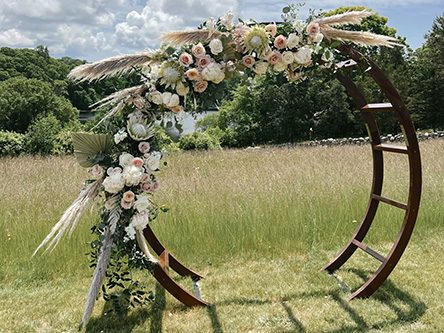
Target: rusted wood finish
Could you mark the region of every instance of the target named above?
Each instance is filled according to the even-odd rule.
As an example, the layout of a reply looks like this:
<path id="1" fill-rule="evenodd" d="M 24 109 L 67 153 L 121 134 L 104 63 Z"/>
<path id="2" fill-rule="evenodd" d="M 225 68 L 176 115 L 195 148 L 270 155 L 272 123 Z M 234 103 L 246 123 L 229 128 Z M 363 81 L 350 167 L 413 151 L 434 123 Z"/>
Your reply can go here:
<path id="1" fill-rule="evenodd" d="M 352 97 L 361 113 L 369 133 L 373 155 L 373 182 L 368 207 L 363 219 L 355 234 L 341 253 L 331 262 L 322 269 L 331 273 L 341 267 L 353 254 L 358 247 L 378 259 L 382 264 L 370 279 L 360 288 L 351 295 L 348 299 L 368 297 L 373 294 L 387 278 L 399 261 L 409 241 L 415 225 L 420 204 L 422 181 L 421 161 L 419 147 L 414 127 L 405 105 L 395 88 L 382 71 L 370 60 L 366 58 L 356 50 L 345 44 L 336 47 L 340 52 L 349 57 L 360 67 L 370 74 L 390 103 L 368 104 L 352 80 L 341 72 L 337 72 L 337 77 Z M 388 255 L 384 257 L 361 243 L 371 226 L 380 202 L 405 210 L 403 222 L 399 233 Z M 406 204 L 381 196 L 383 180 L 383 153 L 399 153 L 408 155 L 410 173 L 408 202 Z M 377 126 L 372 115 L 376 111 L 390 111 L 395 113 L 405 137 L 406 147 L 396 146 L 381 143 Z"/>

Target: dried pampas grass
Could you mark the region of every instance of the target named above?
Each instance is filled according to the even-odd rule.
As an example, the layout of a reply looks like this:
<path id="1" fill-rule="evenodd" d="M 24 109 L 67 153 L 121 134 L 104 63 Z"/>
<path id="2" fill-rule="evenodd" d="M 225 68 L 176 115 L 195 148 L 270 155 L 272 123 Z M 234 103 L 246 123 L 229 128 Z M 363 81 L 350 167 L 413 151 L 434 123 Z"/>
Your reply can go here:
<path id="1" fill-rule="evenodd" d="M 70 226 L 69 237 L 77 225 L 79 221 L 81 216 L 91 201 L 96 197 L 104 179 L 99 179 L 89 185 L 87 188 L 82 191 L 78 197 L 64 213 L 56 225 L 52 229 L 51 231 L 37 248 L 32 256 L 33 256 L 37 253 L 39 249 L 47 243 L 50 242 L 44 253 L 46 253 L 50 248 L 54 249 L 57 245 Z"/>
<path id="2" fill-rule="evenodd" d="M 102 284 L 109 261 L 113 242 L 112 237 L 116 229 L 117 224 L 120 219 L 121 210 L 119 205 L 116 201 L 108 216 L 107 223 L 103 233 L 104 239 L 102 245 L 101 252 L 97 261 L 97 264 L 93 274 L 92 280 L 89 291 L 82 319 L 82 326 L 85 327 L 88 323 L 96 300 Z"/>
<path id="3" fill-rule="evenodd" d="M 196 44 L 200 42 L 203 43 L 209 42 L 213 39 L 223 35 L 223 33 L 219 31 L 215 31 L 211 32 L 207 30 L 193 30 L 189 31 L 176 31 L 164 33 L 160 38 L 161 41 L 167 43 L 173 47 L 179 47 L 188 44 Z"/>
<path id="4" fill-rule="evenodd" d="M 152 59 L 152 52 L 145 52 L 133 55 L 125 55 L 108 58 L 91 64 L 86 64 L 78 66 L 71 71 L 67 77 L 82 81 L 87 81 L 100 80 L 115 75 L 122 75 L 133 71 L 138 66 L 157 64 L 157 61 Z"/>
<path id="5" fill-rule="evenodd" d="M 373 12 L 368 10 L 362 11 L 352 11 L 341 14 L 331 16 L 318 19 L 312 21 L 312 23 L 317 23 L 322 26 L 323 25 L 336 26 L 341 25 L 352 24 L 356 24 L 360 25 L 362 19 L 374 14 Z"/>
<path id="6" fill-rule="evenodd" d="M 346 41 L 350 41 L 363 46 L 385 46 L 389 47 L 398 46 L 403 46 L 398 43 L 396 39 L 392 37 L 381 35 L 376 34 L 368 32 L 356 31 L 348 31 L 332 28 L 328 26 L 321 26 L 321 32 L 326 38 L 331 40 Z"/>

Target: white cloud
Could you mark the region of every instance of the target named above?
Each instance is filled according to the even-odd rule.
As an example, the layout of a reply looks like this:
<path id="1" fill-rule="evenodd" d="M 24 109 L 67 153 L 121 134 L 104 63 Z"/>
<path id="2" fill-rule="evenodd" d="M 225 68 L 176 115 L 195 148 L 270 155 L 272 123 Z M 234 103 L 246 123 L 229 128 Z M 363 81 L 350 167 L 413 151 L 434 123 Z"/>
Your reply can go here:
<path id="1" fill-rule="evenodd" d="M 10 30 L 2 31 L 0 33 L 0 44 L 6 45 L 17 46 L 33 46 L 35 42 L 35 41 L 25 36 L 19 31 L 15 29 L 8 29 Z"/>

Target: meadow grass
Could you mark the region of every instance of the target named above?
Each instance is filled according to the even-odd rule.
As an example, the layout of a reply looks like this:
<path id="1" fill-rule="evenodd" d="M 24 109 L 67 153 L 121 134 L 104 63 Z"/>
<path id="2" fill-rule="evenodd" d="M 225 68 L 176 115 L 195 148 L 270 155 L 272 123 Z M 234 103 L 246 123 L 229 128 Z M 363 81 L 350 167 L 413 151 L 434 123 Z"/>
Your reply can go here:
<path id="1" fill-rule="evenodd" d="M 160 171 L 161 189 L 155 199 L 157 203 L 169 205 L 170 211 L 161 215 L 152 227 L 165 246 L 183 262 L 207 277 L 201 283 L 202 297 L 216 306 L 208 309 L 187 309 L 169 295 L 145 272 L 135 273 L 157 296 L 154 304 L 143 309 L 132 310 L 125 317 L 103 316 L 103 301 L 97 303 L 88 331 L 143 332 L 351 332 L 374 329 L 389 332 L 438 332 L 444 329 L 443 287 L 441 270 L 443 259 L 443 208 L 444 186 L 442 180 L 444 140 L 421 142 L 424 176 L 423 197 L 417 226 L 403 259 L 383 287 L 371 299 L 345 302 L 347 294 L 326 274 L 317 271 L 336 255 L 352 236 L 367 206 L 372 175 L 371 152 L 369 146 L 273 148 L 257 150 L 231 150 L 194 153 L 175 153 L 167 158 L 168 166 Z M 94 208 L 85 215 L 72 237 L 64 239 L 52 253 L 31 258 L 32 253 L 64 211 L 77 196 L 87 175 L 71 156 L 46 158 L 21 157 L 0 159 L 0 253 L 0 332 L 46 332 L 75 331 L 81 317 L 91 275 L 86 255 L 91 235 L 89 230 L 97 217 Z M 374 226 L 364 242 L 382 254 L 387 253 L 400 228 L 403 216 L 402 211 L 387 205 L 380 205 Z M 385 181 L 383 195 L 406 203 L 408 192 L 408 168 L 406 155 L 390 154 L 385 157 Z M 358 252 L 337 275 L 353 289 L 360 286 L 378 267 L 373 258 Z M 182 284 L 191 288 L 191 282 L 183 278 Z"/>

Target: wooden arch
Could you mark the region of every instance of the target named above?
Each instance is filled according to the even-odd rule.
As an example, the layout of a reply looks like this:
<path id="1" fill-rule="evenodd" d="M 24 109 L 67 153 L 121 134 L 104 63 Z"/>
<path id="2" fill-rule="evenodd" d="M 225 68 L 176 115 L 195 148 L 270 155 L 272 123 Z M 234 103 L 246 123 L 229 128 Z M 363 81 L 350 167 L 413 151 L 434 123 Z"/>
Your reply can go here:
<path id="1" fill-rule="evenodd" d="M 373 181 L 368 205 L 363 218 L 357 230 L 340 254 L 326 266 L 321 269 L 332 273 L 343 265 L 355 252 L 359 248 L 381 262 L 380 266 L 370 279 L 351 295 L 348 299 L 363 298 L 372 295 L 382 284 L 394 269 L 401 257 L 411 237 L 417 217 L 421 196 L 422 176 L 419 146 L 415 131 L 411 119 L 404 103 L 393 85 L 379 67 L 355 49 L 343 43 L 336 49 L 351 59 L 338 65 L 336 76 L 351 96 L 360 111 L 368 131 L 372 150 L 373 162 Z M 148 225 L 144 232 L 144 236 L 160 260 L 154 267 L 154 276 L 161 285 L 177 299 L 187 306 L 208 306 L 209 304 L 201 299 L 197 282 L 203 277 L 183 265 L 162 245 Z M 362 243 L 372 224 L 380 203 L 387 204 L 405 211 L 404 218 L 400 231 L 389 253 L 385 257 Z M 384 176 L 384 169 L 383 156 L 387 153 L 404 154 L 408 156 L 410 174 L 408 203 L 403 203 L 381 196 Z M 369 104 L 352 80 L 343 71 L 357 66 L 365 70 L 379 86 L 389 103 Z M 372 112 L 393 112 L 398 120 L 405 139 L 405 145 L 398 146 L 382 143 L 377 125 Z M 194 283 L 194 295 L 180 286 L 169 274 L 170 268 L 182 276 L 190 276 Z"/>

